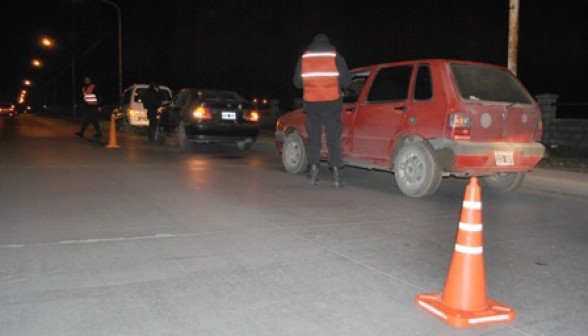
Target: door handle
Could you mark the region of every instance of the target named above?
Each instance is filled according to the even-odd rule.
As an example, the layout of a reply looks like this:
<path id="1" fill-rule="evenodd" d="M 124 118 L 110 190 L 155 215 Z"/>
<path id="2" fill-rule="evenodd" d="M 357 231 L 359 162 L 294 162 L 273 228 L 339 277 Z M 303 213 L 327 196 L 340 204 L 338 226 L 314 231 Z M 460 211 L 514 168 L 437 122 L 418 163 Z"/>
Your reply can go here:
<path id="1" fill-rule="evenodd" d="M 355 108 L 353 107 L 346 107 L 348 108 L 344 108 L 344 111 L 349 113 L 353 113 L 355 112 Z"/>
<path id="2" fill-rule="evenodd" d="M 405 106 L 398 106 L 393 108 L 395 109 L 393 110 L 397 110 L 405 112 L 409 109 Z"/>

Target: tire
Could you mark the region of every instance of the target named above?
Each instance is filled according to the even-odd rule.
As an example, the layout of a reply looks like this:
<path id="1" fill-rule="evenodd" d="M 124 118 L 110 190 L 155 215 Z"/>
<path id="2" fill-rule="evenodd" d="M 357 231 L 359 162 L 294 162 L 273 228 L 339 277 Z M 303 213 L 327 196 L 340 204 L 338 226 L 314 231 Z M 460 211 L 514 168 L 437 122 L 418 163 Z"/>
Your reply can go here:
<path id="1" fill-rule="evenodd" d="M 426 143 L 418 142 L 420 143 L 407 143 L 399 151 L 394 159 L 394 173 L 396 182 L 402 193 L 409 197 L 414 197 L 414 198 L 427 196 L 433 194 L 438 188 L 442 179 L 441 169 L 436 156 L 432 148 Z"/>
<path id="2" fill-rule="evenodd" d="M 526 175 L 525 172 L 518 172 L 514 173 L 500 173 L 488 176 L 480 177 L 485 186 L 494 191 L 501 192 L 508 192 L 513 191 L 519 188 L 522 184 Z"/>
<path id="3" fill-rule="evenodd" d="M 246 140 L 237 142 L 237 146 L 240 151 L 249 151 L 251 150 L 253 145 L 256 142 L 252 139 L 248 139 Z"/>
<path id="4" fill-rule="evenodd" d="M 180 121 L 177 132 L 179 145 L 181 149 L 188 151 L 192 149 L 192 143 L 188 140 L 186 132 L 186 127 L 184 121 Z"/>
<path id="5" fill-rule="evenodd" d="M 292 133 L 287 135 L 282 148 L 282 162 L 285 169 L 288 173 L 295 174 L 299 174 L 305 172 L 307 168 L 307 159 L 306 152 L 302 138 L 296 133 Z"/>

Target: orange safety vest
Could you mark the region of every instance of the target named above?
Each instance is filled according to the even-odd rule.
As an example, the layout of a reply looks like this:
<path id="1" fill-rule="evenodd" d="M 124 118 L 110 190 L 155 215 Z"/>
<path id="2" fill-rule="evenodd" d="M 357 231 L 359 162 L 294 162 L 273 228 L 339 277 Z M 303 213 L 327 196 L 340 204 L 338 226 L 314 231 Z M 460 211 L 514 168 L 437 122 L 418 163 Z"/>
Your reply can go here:
<path id="1" fill-rule="evenodd" d="M 94 94 L 95 84 L 92 83 L 82 89 L 83 94 L 84 102 L 89 105 L 97 105 L 98 103 L 97 97 L 95 93 Z"/>
<path id="2" fill-rule="evenodd" d="M 332 101 L 340 98 L 340 92 L 338 79 L 339 73 L 336 64 L 336 51 L 330 51 L 322 52 L 308 51 L 302 55 L 302 71 L 301 73 L 303 82 L 304 100 L 309 102 L 326 101 Z"/>

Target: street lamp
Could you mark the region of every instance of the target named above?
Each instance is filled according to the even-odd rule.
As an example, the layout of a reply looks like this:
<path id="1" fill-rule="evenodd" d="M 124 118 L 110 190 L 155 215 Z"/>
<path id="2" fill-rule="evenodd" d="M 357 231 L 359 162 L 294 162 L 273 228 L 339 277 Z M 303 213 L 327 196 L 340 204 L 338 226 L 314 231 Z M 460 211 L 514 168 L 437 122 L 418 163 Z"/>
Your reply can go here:
<path id="1" fill-rule="evenodd" d="M 26 78 L 23 82 L 24 85 L 27 86 L 31 86 L 32 84 L 33 83 L 29 80 L 26 80 Z"/>
<path id="2" fill-rule="evenodd" d="M 75 119 L 76 115 L 76 111 L 75 94 L 76 89 L 75 72 L 75 61 L 74 54 L 72 50 L 69 50 L 71 56 L 72 74 L 72 115 Z M 46 47 L 50 48 L 54 46 L 53 40 L 47 37 L 43 37 L 41 40 L 41 44 Z M 67 49 L 61 46 L 62 49 L 67 50 L 69 49 Z"/>
<path id="3" fill-rule="evenodd" d="M 122 95 L 122 26 L 121 11 L 119 6 L 112 2 L 108 0 L 99 0 L 101 1 L 108 4 L 112 6 L 117 10 L 118 20 L 118 63 L 119 81 L 118 85 L 119 89 L 119 96 Z"/>
<path id="4" fill-rule="evenodd" d="M 42 65 L 41 61 L 37 59 L 33 59 L 32 61 L 32 65 L 35 67 L 40 68 Z"/>

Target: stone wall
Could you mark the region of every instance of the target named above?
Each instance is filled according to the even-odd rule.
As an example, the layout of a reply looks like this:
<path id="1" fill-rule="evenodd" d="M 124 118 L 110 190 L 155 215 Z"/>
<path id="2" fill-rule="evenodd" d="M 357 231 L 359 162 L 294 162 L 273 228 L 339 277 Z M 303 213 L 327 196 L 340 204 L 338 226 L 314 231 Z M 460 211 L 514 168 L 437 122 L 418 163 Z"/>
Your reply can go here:
<path id="1" fill-rule="evenodd" d="M 556 114 L 557 110 L 557 101 L 558 95 L 552 94 L 541 94 L 536 97 L 538 102 L 541 107 L 543 124 L 543 132 L 542 143 L 549 148 L 559 146 L 588 150 L 588 119 L 558 119 Z"/>

